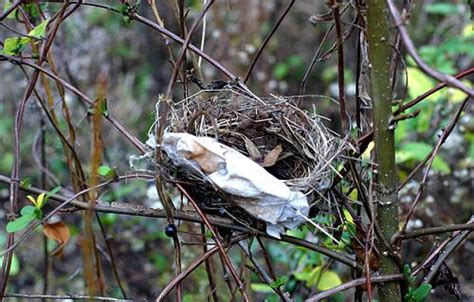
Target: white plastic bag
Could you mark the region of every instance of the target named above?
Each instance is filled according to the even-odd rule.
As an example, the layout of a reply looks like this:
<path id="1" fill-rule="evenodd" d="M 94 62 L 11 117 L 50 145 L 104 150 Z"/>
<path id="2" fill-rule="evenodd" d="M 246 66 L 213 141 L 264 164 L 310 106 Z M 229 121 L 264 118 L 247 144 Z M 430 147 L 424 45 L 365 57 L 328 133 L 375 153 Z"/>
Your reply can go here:
<path id="1" fill-rule="evenodd" d="M 224 192 L 230 195 L 233 202 L 245 210 L 252 216 L 267 222 L 267 234 L 279 238 L 281 233 L 284 233 L 284 228 L 293 229 L 305 221 L 304 217 L 308 215 L 309 207 L 306 196 L 302 193 L 297 191 L 291 191 L 288 186 L 268 172 L 258 164 L 237 151 L 209 137 L 199 137 L 186 133 L 164 133 L 161 149 L 165 152 L 175 165 L 187 169 L 191 172 L 202 176 Z"/>

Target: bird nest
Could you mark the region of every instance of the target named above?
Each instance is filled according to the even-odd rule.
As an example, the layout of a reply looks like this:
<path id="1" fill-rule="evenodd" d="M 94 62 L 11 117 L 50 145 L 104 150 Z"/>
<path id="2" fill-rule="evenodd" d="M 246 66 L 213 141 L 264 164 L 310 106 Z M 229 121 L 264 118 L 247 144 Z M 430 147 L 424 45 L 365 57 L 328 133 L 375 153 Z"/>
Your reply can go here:
<path id="1" fill-rule="evenodd" d="M 170 111 L 168 132 L 186 132 L 199 136 L 215 137 L 219 142 L 237 150 L 261 165 L 270 173 L 279 179 L 283 180 L 291 189 L 301 191 L 309 197 L 310 204 L 314 203 L 320 193 L 328 189 L 336 172 L 335 166 L 342 152 L 349 147 L 348 143 L 324 125 L 322 117 L 298 108 L 296 102 L 300 97 L 286 97 L 274 96 L 262 98 L 250 97 L 238 91 L 230 89 L 214 91 L 202 91 L 174 104 Z"/>

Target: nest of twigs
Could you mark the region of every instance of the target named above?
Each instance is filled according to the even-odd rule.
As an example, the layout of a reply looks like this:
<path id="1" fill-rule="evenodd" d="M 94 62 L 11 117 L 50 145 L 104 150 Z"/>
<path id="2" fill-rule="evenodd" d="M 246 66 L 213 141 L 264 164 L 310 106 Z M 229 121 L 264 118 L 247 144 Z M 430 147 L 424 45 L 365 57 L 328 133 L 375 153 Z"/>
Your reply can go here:
<path id="1" fill-rule="evenodd" d="M 171 109 L 169 119 L 170 125 L 167 131 L 176 132 L 186 132 L 199 136 L 208 136 L 217 138 L 219 142 L 231 147 L 239 151 L 264 167 L 276 177 L 284 181 L 293 190 L 298 190 L 308 194 L 311 205 L 318 198 L 319 194 L 329 188 L 336 172 L 335 166 L 342 152 L 350 145 L 324 125 L 322 117 L 303 110 L 296 106 L 297 97 L 284 97 L 274 96 L 257 99 L 235 90 L 227 89 L 215 91 L 202 91 L 190 97 L 176 103 Z M 194 178 L 186 180 L 193 181 L 199 181 Z M 187 178 L 187 175 L 180 175 L 181 178 Z"/>

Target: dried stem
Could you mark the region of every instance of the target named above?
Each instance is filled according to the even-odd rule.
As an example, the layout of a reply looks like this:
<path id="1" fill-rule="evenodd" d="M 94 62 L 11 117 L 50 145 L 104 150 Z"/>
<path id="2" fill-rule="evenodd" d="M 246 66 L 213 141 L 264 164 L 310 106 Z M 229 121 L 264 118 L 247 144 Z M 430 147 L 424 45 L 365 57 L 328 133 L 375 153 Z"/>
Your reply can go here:
<path id="1" fill-rule="evenodd" d="M 256 64 L 258 60 L 264 49 L 272 37 L 275 33 L 282 22 L 294 4 L 296 0 L 291 0 L 288 4 L 281 16 L 279 18 L 274 26 L 266 37 L 265 39 L 259 48 L 248 69 L 244 77 L 243 82 L 243 83 L 247 83 Z"/>

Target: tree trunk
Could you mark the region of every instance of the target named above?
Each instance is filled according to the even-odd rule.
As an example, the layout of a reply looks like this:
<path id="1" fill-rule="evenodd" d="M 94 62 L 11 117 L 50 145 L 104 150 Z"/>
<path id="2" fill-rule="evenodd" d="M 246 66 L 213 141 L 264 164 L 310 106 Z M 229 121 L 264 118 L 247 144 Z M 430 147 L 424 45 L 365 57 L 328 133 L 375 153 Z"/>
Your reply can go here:
<path id="1" fill-rule="evenodd" d="M 395 274 L 400 272 L 395 254 L 398 254 L 398 249 L 389 247 L 391 239 L 398 230 L 398 201 L 397 184 L 398 180 L 395 162 L 395 154 L 394 131 L 388 128 L 392 114 L 391 107 L 392 100 L 390 71 L 391 49 L 389 35 L 387 10 L 385 0 L 368 0 L 367 5 L 367 29 L 368 51 L 370 66 L 370 88 L 373 105 L 373 115 L 376 169 L 375 178 L 376 187 L 374 200 L 377 211 L 376 221 L 380 228 L 382 237 L 378 241 L 378 249 L 380 253 L 381 274 Z M 401 301 L 400 286 L 396 281 L 379 285 L 379 298 L 381 302 Z"/>

